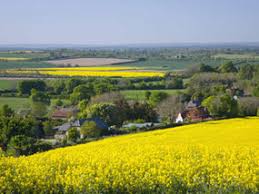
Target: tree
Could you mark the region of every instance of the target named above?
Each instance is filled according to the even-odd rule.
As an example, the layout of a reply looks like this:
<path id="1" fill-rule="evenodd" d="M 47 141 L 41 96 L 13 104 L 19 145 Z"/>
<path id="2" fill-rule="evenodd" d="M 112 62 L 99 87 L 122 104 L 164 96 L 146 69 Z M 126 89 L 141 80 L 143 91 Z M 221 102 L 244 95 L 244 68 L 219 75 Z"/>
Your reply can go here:
<path id="1" fill-rule="evenodd" d="M 44 104 L 46 103 L 38 102 L 31 102 L 31 116 L 38 118 L 43 118 L 47 116 L 48 112 L 48 105 Z"/>
<path id="2" fill-rule="evenodd" d="M 70 101 L 71 99 L 72 104 L 76 104 L 83 100 L 89 101 L 92 95 L 93 96 L 95 94 L 93 90 L 92 86 L 88 85 L 80 85 L 75 88 L 74 88 L 73 92 L 70 96 Z"/>
<path id="3" fill-rule="evenodd" d="M 69 141 L 75 142 L 80 138 L 80 134 L 78 130 L 76 129 L 78 128 L 70 128 L 68 131 L 68 136 L 67 137 Z"/>
<path id="4" fill-rule="evenodd" d="M 89 121 L 91 122 L 87 122 L 84 124 L 83 125 L 80 130 L 80 134 L 84 137 L 83 138 L 87 137 L 90 138 L 94 138 L 99 137 L 104 134 L 104 130 L 103 130 L 97 126 L 95 122 L 93 121 Z"/>
<path id="5" fill-rule="evenodd" d="M 78 103 L 78 107 L 80 111 L 84 111 L 86 108 L 88 104 L 88 100 L 82 100 Z"/>
<path id="6" fill-rule="evenodd" d="M 53 130 L 53 126 L 51 121 L 49 120 L 46 121 L 42 123 L 43 125 L 43 129 L 45 136 L 51 136 L 55 134 L 55 131 Z"/>
<path id="7" fill-rule="evenodd" d="M 49 96 L 49 95 L 44 92 L 38 91 L 36 89 L 32 89 L 31 91 L 31 95 L 30 97 L 33 103 L 34 102 L 41 102 L 47 105 L 50 105 L 51 100 Z"/>
<path id="8" fill-rule="evenodd" d="M 110 92 L 106 93 L 92 97 L 89 104 L 91 105 L 101 103 L 110 103 L 114 104 L 114 102 L 122 99 L 125 99 L 124 95 L 123 95 L 119 92 Z"/>
<path id="9" fill-rule="evenodd" d="M 219 96 L 211 96 L 207 98 L 202 102 L 202 106 L 206 107 L 209 112 L 211 116 L 224 117 L 230 117 L 234 116 L 238 114 L 238 108 L 236 100 L 235 100 L 231 97 L 228 95 L 221 95 Z"/>
<path id="10" fill-rule="evenodd" d="M 18 135 L 24 135 L 30 137 L 39 138 L 43 136 L 43 132 L 40 127 L 39 124 L 39 122 L 33 118 L 29 117 L 25 118 L 15 116 L 13 117 L 0 117 L 0 145 L 4 151 L 11 138 L 12 137 Z"/>
<path id="11" fill-rule="evenodd" d="M 199 71 L 202 72 L 215 72 L 215 69 L 212 67 L 208 65 L 206 65 L 202 63 L 202 64 L 199 65 Z"/>
<path id="12" fill-rule="evenodd" d="M 0 115 L 4 117 L 10 117 L 14 116 L 14 112 L 9 106 L 5 104 L 4 106 L 3 104 L 1 111 L 0 110 Z"/>
<path id="13" fill-rule="evenodd" d="M 238 72 L 237 68 L 235 66 L 232 61 L 228 61 L 230 62 L 223 63 L 219 68 L 219 71 L 222 73 L 234 73 Z"/>
<path id="14" fill-rule="evenodd" d="M 161 102 L 157 105 L 157 111 L 161 119 L 166 120 L 172 122 L 175 120 L 178 114 L 179 113 L 184 110 L 184 104 L 182 101 L 182 96 L 178 96 L 172 95 L 174 96 L 170 96 L 166 99 Z"/>
<path id="15" fill-rule="evenodd" d="M 152 93 L 149 91 L 145 91 L 145 99 L 148 100 L 149 100 Z"/>
<path id="16" fill-rule="evenodd" d="M 24 80 L 20 82 L 19 81 L 17 88 L 18 92 L 23 95 L 24 94 L 30 95 L 33 88 L 34 89 L 35 89 L 39 91 L 45 91 L 46 89 L 46 83 L 44 81 L 40 80 Z"/>
<path id="17" fill-rule="evenodd" d="M 101 103 L 97 104 L 94 104 L 89 107 L 83 112 L 82 117 L 95 118 L 97 117 L 101 119 L 110 126 L 115 125 L 120 126 L 122 123 L 121 117 L 119 115 L 121 114 L 121 110 L 113 104 L 109 103 Z"/>
<path id="18" fill-rule="evenodd" d="M 250 65 L 251 64 L 247 64 L 242 66 L 241 66 L 239 71 L 238 74 L 240 79 L 244 79 L 245 81 L 245 79 L 249 80 L 253 79 L 253 77 L 255 70 L 254 66 Z"/>
<path id="19" fill-rule="evenodd" d="M 66 89 L 68 94 L 72 93 L 74 89 L 75 88 L 81 84 L 82 84 L 82 81 L 79 79 L 71 78 L 73 79 L 68 79 L 65 84 Z"/>
<path id="20" fill-rule="evenodd" d="M 242 97 L 244 98 L 239 98 L 238 101 L 239 115 L 242 116 L 256 116 L 257 114 L 257 110 L 259 107 L 259 98 L 255 97 Z"/>
<path id="21" fill-rule="evenodd" d="M 168 94 L 165 92 L 161 92 L 155 91 L 157 92 L 152 92 L 151 97 L 150 95 L 149 103 L 154 106 L 158 104 L 160 102 L 168 97 Z"/>
<path id="22" fill-rule="evenodd" d="M 143 103 L 135 102 L 131 108 L 131 113 L 129 117 L 130 120 L 133 120 L 142 119 L 147 122 L 156 122 L 158 117 L 157 113 L 150 104 L 146 103 Z"/>
<path id="23" fill-rule="evenodd" d="M 259 85 L 257 86 L 253 89 L 253 95 L 257 97 L 259 97 Z"/>
<path id="24" fill-rule="evenodd" d="M 165 84 L 165 88 L 168 89 L 182 89 L 183 87 L 183 80 L 180 78 L 171 78 L 171 79 L 166 81 Z"/>
<path id="25" fill-rule="evenodd" d="M 106 82 L 102 82 L 94 84 L 94 90 L 96 94 L 101 94 L 115 90 L 115 87 L 107 81 Z"/>
<path id="26" fill-rule="evenodd" d="M 55 103 L 56 106 L 62 106 L 64 104 L 62 100 L 58 99 Z"/>
<path id="27" fill-rule="evenodd" d="M 36 142 L 36 140 L 34 138 L 28 137 L 24 135 L 16 135 L 18 136 L 13 136 L 8 144 L 8 152 L 13 155 L 15 156 L 26 155 L 32 154 L 36 152 L 34 145 Z"/>
<path id="28" fill-rule="evenodd" d="M 30 98 L 31 100 L 31 114 L 36 117 L 41 118 L 45 117 L 48 112 L 48 106 L 50 105 L 51 101 L 51 100 L 48 94 L 44 93 L 45 92 L 38 91 L 34 89 L 32 89 Z"/>

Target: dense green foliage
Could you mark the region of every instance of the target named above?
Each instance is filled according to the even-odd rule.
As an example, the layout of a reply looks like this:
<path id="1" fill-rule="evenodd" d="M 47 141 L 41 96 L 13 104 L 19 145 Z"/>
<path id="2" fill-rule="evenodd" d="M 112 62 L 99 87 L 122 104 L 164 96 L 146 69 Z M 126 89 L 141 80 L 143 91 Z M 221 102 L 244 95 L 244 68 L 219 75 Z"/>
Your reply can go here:
<path id="1" fill-rule="evenodd" d="M 91 121 L 90 122 L 86 122 L 81 128 L 80 130 L 80 134 L 85 138 L 87 137 L 88 138 L 96 138 L 101 136 L 105 134 L 106 131 L 105 130 L 98 127 L 95 122 Z"/>
<path id="2" fill-rule="evenodd" d="M 20 94 L 29 94 L 27 95 L 31 94 L 31 90 L 34 89 L 40 91 L 45 91 L 46 89 L 46 83 L 42 80 L 25 80 L 20 82 L 19 81 L 18 87 L 17 89 Z"/>

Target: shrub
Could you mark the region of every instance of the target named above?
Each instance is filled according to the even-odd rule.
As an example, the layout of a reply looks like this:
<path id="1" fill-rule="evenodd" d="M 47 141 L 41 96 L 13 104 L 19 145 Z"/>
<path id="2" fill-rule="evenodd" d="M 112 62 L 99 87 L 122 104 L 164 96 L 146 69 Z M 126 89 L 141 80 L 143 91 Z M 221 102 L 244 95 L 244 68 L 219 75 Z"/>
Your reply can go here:
<path id="1" fill-rule="evenodd" d="M 76 142 L 80 137 L 80 135 L 79 131 L 75 128 L 71 128 L 68 130 L 68 134 L 67 139 L 72 142 Z"/>
<path id="2" fill-rule="evenodd" d="M 84 137 L 83 138 L 87 137 L 89 138 L 93 138 L 100 137 L 104 132 L 104 130 L 103 130 L 97 126 L 95 122 L 93 121 L 89 121 L 91 122 L 87 122 L 84 124 L 83 125 L 80 130 L 80 134 Z"/>

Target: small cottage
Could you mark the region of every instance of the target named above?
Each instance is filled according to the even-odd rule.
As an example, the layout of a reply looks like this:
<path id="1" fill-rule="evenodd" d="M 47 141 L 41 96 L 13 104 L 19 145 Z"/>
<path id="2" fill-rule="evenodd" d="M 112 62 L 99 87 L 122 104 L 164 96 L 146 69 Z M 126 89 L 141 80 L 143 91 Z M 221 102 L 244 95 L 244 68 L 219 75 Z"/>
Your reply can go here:
<path id="1" fill-rule="evenodd" d="M 78 111 L 76 108 L 72 107 L 65 108 L 61 107 L 57 107 L 53 112 L 51 117 L 53 118 L 51 119 L 58 119 L 65 120 L 72 117 L 76 116 L 76 115 Z"/>
<path id="2" fill-rule="evenodd" d="M 54 129 L 57 131 L 55 137 L 57 139 L 64 139 L 66 136 L 69 129 L 74 127 L 75 129 L 76 127 L 79 132 L 80 130 L 80 128 L 87 122 L 95 122 L 98 128 L 103 129 L 108 129 L 108 125 L 102 120 L 99 118 L 88 118 L 86 119 L 80 119 L 70 122 L 64 123 L 63 125 L 55 127 Z"/>
<path id="3" fill-rule="evenodd" d="M 202 107 L 198 101 L 190 101 L 187 105 L 185 110 L 182 112 L 181 112 L 178 114 L 175 122 L 178 123 L 182 123 L 186 121 L 191 122 L 203 121 L 204 120 L 210 119 L 210 117 L 208 111 L 203 107 Z"/>

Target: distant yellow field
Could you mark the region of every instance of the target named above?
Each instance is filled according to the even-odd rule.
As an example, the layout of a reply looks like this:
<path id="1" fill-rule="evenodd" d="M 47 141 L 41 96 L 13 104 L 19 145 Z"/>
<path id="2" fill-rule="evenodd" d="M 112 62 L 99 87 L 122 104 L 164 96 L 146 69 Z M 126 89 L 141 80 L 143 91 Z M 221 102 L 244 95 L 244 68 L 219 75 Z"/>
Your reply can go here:
<path id="1" fill-rule="evenodd" d="M 137 70 L 140 68 L 130 67 L 121 67 L 117 66 L 119 67 L 74 67 L 64 68 L 66 67 L 58 68 L 39 68 L 35 70 L 46 71 L 118 71 L 133 70 Z M 31 70 L 33 70 L 32 68 Z"/>
<path id="2" fill-rule="evenodd" d="M 8 57 L 0 57 L 0 62 L 1 60 L 4 61 L 23 61 L 30 60 L 30 58 L 22 58 Z"/>
<path id="3" fill-rule="evenodd" d="M 81 76 L 100 77 L 161 77 L 165 75 L 165 73 L 164 72 L 156 71 L 146 71 L 138 68 L 130 67 L 78 67 L 74 67 L 70 68 L 45 68 L 31 69 L 9 70 L 5 70 L 6 73 L 21 74 L 38 74 L 56 76 Z"/>
<path id="4" fill-rule="evenodd" d="M 258 193 L 259 163 L 259 117 L 214 121 L 155 131 L 109 138 L 87 144 L 58 149 L 26 157 L 14 158 L 0 157 L 0 193 L 188 193 L 223 193 Z"/>
<path id="5" fill-rule="evenodd" d="M 164 73 L 158 72 L 148 72 L 130 71 L 39 71 L 40 74 L 54 75 L 61 76 L 84 76 L 103 77 L 160 77 L 164 76 Z"/>

